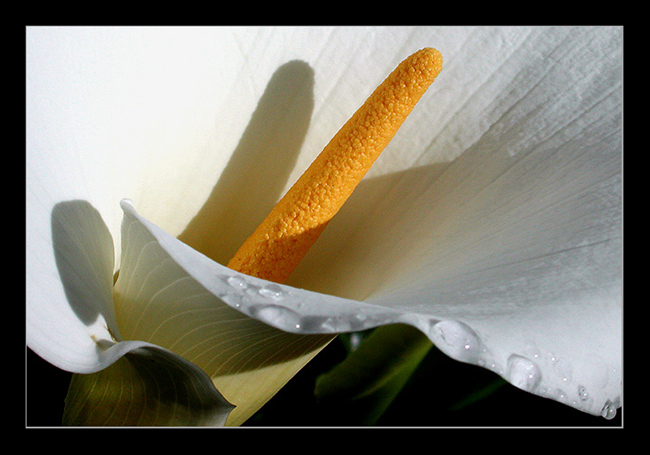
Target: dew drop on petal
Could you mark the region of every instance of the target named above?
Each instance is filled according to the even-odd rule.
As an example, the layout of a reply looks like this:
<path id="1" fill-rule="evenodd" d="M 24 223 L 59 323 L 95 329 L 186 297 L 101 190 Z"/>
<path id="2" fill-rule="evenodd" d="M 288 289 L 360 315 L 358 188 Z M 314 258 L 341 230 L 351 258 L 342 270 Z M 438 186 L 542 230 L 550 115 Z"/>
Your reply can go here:
<path id="1" fill-rule="evenodd" d="M 275 301 L 279 301 L 285 296 L 285 292 L 283 290 L 279 285 L 271 283 L 259 289 L 259 294 L 264 297 Z"/>
<path id="2" fill-rule="evenodd" d="M 521 389 L 531 392 L 535 390 L 541 382 L 542 374 L 538 365 L 532 361 L 524 357 L 514 354 L 508 358 L 508 365 L 506 375 L 509 382 Z"/>
<path id="3" fill-rule="evenodd" d="M 468 326 L 462 322 L 451 320 L 444 320 L 434 324 L 430 331 L 431 339 L 441 351 L 453 358 L 460 361 L 470 363 L 478 363 L 482 351 L 480 339 L 474 331 Z"/>
<path id="4" fill-rule="evenodd" d="M 617 411 L 616 406 L 611 400 L 607 400 L 601 411 L 601 416 L 608 420 L 609 420 L 613 419 L 616 415 Z"/>
<path id="5" fill-rule="evenodd" d="M 343 332 L 347 332 L 351 331 L 352 327 L 348 316 L 343 315 L 336 317 L 316 317 L 312 318 L 314 322 L 318 321 L 320 325 L 318 331 L 319 332 L 328 333 Z"/>
<path id="6" fill-rule="evenodd" d="M 578 389 L 578 394 L 579 398 L 583 401 L 585 401 L 589 398 L 589 394 L 585 386 L 579 386 Z"/>
<path id="7" fill-rule="evenodd" d="M 251 308 L 250 312 L 251 316 L 268 324 L 283 330 L 292 331 L 301 329 L 302 322 L 299 314 L 288 308 L 278 305 L 274 305 L 270 304 Z"/>
<path id="8" fill-rule="evenodd" d="M 226 279 L 227 283 L 235 289 L 239 290 L 243 290 L 247 288 L 248 284 L 242 277 L 236 276 L 231 276 Z"/>

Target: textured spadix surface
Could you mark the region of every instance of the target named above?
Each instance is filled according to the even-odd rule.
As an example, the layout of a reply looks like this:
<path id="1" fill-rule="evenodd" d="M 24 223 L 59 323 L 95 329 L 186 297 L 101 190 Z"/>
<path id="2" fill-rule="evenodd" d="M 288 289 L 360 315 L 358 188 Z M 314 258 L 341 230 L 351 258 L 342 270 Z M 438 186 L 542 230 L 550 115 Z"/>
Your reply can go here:
<path id="1" fill-rule="evenodd" d="M 119 200 L 129 197 L 150 225 L 126 205 L 127 221 L 140 224 L 152 237 L 150 246 L 188 277 L 179 282 L 205 293 L 232 320 L 252 317 L 291 332 L 331 332 L 401 321 L 417 326 L 450 356 L 494 370 L 522 388 L 593 413 L 611 416 L 621 397 L 621 29 L 615 27 L 401 28 L 180 28 L 32 28 L 27 36 L 27 343 L 37 353 L 59 367 L 78 372 L 92 372 L 113 362 L 126 344 L 116 342 L 137 331 L 138 320 L 118 319 L 112 306 L 112 274 L 122 263 Z M 232 273 L 174 239 L 176 235 L 214 260 L 226 261 L 273 202 L 256 203 L 261 195 L 277 197 L 300 174 L 344 122 L 397 63 L 416 48 L 435 46 L 445 57 L 445 69 L 358 189 L 293 275 L 290 288 L 257 281 Z M 282 162 L 273 191 L 259 189 L 265 174 L 256 164 Z M 166 323 L 181 328 L 183 319 L 178 315 Z M 251 177 L 232 181 L 233 172 Z M 209 225 L 188 232 L 203 220 Z M 165 338 L 162 327 L 153 337 Z"/>

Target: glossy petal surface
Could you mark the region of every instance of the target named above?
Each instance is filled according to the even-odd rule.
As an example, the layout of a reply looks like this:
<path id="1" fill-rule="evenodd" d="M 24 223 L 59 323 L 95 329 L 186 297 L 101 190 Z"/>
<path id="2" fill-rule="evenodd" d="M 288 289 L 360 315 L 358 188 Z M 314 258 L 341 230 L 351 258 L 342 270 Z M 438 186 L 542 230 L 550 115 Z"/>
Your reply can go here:
<path id="1" fill-rule="evenodd" d="M 393 322 L 408 322 L 426 332 L 439 348 L 455 358 L 495 370 L 523 389 L 608 417 L 620 403 L 621 359 L 621 27 L 445 27 L 304 28 L 32 28 L 27 35 L 27 298 L 28 344 L 44 357 L 65 369 L 95 371 L 112 350 L 97 350 L 97 341 L 119 339 L 108 292 L 115 264 L 121 264 L 120 198 L 129 197 L 143 214 L 172 236 L 201 232 L 184 240 L 215 259 L 224 260 L 240 245 L 244 229 L 214 228 L 227 241 L 204 240 L 207 226 L 226 226 L 243 203 L 230 196 L 236 210 L 221 211 L 223 173 L 246 172 L 255 177 L 255 161 L 240 159 L 250 153 L 263 153 L 267 142 L 289 150 L 273 194 L 278 196 L 301 172 L 393 66 L 414 49 L 434 45 L 445 57 L 444 71 L 368 176 L 294 275 L 291 287 L 265 289 L 268 283 L 248 281 L 240 292 L 219 297 L 227 283 L 211 283 L 213 264 L 158 235 L 171 257 L 205 288 L 231 306 L 276 327 L 297 332 L 337 332 Z M 268 114 L 291 79 L 297 95 L 288 102 L 287 117 L 274 119 L 269 130 L 250 113 Z M 266 214 L 268 202 L 248 210 L 237 226 L 252 226 Z M 298 286 L 343 299 L 299 292 L 300 300 L 270 301 L 284 291 L 291 297 Z M 77 234 L 79 221 L 96 235 L 97 243 Z M 226 184 L 230 192 L 244 192 L 246 184 Z M 266 133 L 296 134 L 298 142 Z M 82 201 L 74 210 L 59 210 L 72 201 Z"/>

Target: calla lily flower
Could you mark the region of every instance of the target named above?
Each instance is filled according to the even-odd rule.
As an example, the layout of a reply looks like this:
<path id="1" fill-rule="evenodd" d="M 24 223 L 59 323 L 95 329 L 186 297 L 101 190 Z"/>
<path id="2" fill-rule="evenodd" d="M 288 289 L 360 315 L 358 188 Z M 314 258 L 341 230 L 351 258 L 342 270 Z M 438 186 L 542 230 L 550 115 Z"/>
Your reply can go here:
<path id="1" fill-rule="evenodd" d="M 455 359 L 492 370 L 520 389 L 610 419 L 621 405 L 622 247 L 621 214 L 622 28 L 616 27 L 102 28 L 35 28 L 27 29 L 27 346 L 53 365 L 74 373 L 65 420 L 72 424 L 153 425 L 239 425 L 255 412 L 336 334 L 402 323 L 417 329 L 440 350 Z M 431 45 L 444 55 L 444 69 L 359 187 L 285 285 L 268 282 L 227 269 L 226 262 L 277 201 L 378 84 L 409 53 Z"/>

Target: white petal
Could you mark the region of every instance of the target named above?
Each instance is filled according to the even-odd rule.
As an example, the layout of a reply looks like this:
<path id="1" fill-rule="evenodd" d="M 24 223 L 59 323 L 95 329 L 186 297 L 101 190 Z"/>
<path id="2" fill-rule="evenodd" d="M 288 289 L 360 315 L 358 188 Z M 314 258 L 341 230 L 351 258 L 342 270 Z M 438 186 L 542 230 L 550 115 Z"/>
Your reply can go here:
<path id="1" fill-rule="evenodd" d="M 285 299 L 265 310 L 269 303 L 250 297 L 224 301 L 232 305 L 241 304 L 241 310 L 284 330 L 339 331 L 392 322 L 409 322 L 425 331 L 443 351 L 458 359 L 491 368 L 520 387 L 597 415 L 621 404 L 621 199 L 620 176 L 621 154 L 620 29 L 585 30 L 571 42 L 563 29 L 550 34 L 531 33 L 533 42 L 520 47 L 525 50 L 544 44 L 538 58 L 527 60 L 512 73 L 517 84 L 497 102 L 492 100 L 493 117 L 475 143 L 449 165 L 428 165 L 368 181 L 358 194 L 375 197 L 376 205 L 363 222 L 348 223 L 356 205 L 332 223 L 305 269 L 325 281 L 304 282 L 314 289 L 365 299 L 378 307 L 314 297 L 319 305 Z M 179 255 L 176 259 L 196 278 L 211 266 Z M 215 293 L 224 292 L 223 286 L 207 277 L 202 284 Z M 283 292 L 309 300 L 313 296 L 282 288 Z M 264 284 L 248 279 L 247 289 L 260 290 Z M 208 277 L 221 273 L 214 271 L 203 274 Z M 312 273 L 320 265 L 321 274 Z"/>
<path id="2" fill-rule="evenodd" d="M 110 362 L 99 347 L 100 343 L 112 343 L 114 335 L 120 337 L 115 322 L 112 293 L 113 269 L 113 243 L 107 228 L 98 212 L 86 201 L 69 201 L 56 204 L 51 213 L 34 211 L 34 215 L 39 214 L 50 216 L 30 219 L 27 226 L 27 241 L 29 246 L 27 260 L 27 345 L 48 361 L 65 370 L 76 372 L 90 372 L 102 368 L 106 362 Z"/>
<path id="3" fill-rule="evenodd" d="M 460 156 L 450 163 L 431 164 L 363 182 L 300 266 L 292 284 L 425 314 L 448 321 L 434 331 L 434 340 L 442 350 L 459 359 L 488 366 L 522 387 L 595 414 L 620 404 L 621 373 L 621 29 L 579 30 L 569 38 L 562 29 L 539 37 L 521 48 L 538 50 L 515 70 L 503 65 L 503 72 L 514 76 L 512 88 L 487 104 L 485 132 Z"/>
<path id="4" fill-rule="evenodd" d="M 29 258 L 27 313 L 27 345 L 49 362 L 63 369 L 78 373 L 92 373 L 109 368 L 126 354 L 138 375 L 137 389 L 148 395 L 146 410 L 142 415 L 149 419 L 154 418 L 160 423 L 169 421 L 189 425 L 205 424 L 214 425 L 223 424 L 232 408 L 215 388 L 209 377 L 199 368 L 177 355 L 146 342 L 138 341 L 120 341 L 113 301 L 113 245 L 107 228 L 98 212 L 87 201 L 67 201 L 55 205 L 48 223 L 42 222 L 51 230 L 52 250 L 41 251 L 41 255 L 32 254 Z M 84 393 L 68 402 L 75 416 L 70 418 L 69 424 L 103 424 L 115 422 L 112 418 L 104 420 L 105 414 L 87 413 L 87 406 L 92 407 L 108 397 Z M 117 402 L 111 402 L 110 410 L 114 410 L 117 404 L 124 404 L 127 409 L 133 404 L 131 399 L 121 401 L 118 394 Z M 110 414 L 124 424 L 134 424 L 124 414 Z M 38 232 L 40 226 L 28 226 L 28 233 Z M 163 368 L 168 374 L 150 373 L 157 368 Z M 112 379 L 111 373 L 105 373 L 97 377 Z M 49 273 L 48 268 L 58 270 L 56 274 Z M 87 380 L 86 374 L 76 382 Z M 95 387 L 95 377 L 89 376 Z M 102 384 L 110 387 L 110 381 Z M 152 396 L 158 397 L 158 401 L 152 400 Z"/>
<path id="5" fill-rule="evenodd" d="M 131 198 L 143 214 L 172 234 L 179 235 L 204 204 L 235 153 L 260 152 L 260 146 L 251 142 L 251 137 L 270 141 L 280 122 L 284 135 L 296 134 L 310 124 L 301 147 L 278 140 L 279 153 L 296 154 L 287 159 L 285 188 L 292 184 L 347 119 L 400 60 L 424 45 L 438 47 L 445 57 L 446 69 L 428 97 L 404 126 L 371 175 L 407 169 L 417 163 L 422 150 L 413 144 L 427 144 L 439 137 L 446 142 L 436 152 L 437 159 L 448 159 L 460 153 L 484 126 L 481 109 L 470 109 L 467 100 L 483 80 L 474 73 L 481 70 L 486 77 L 494 75 L 500 61 L 492 57 L 498 49 L 508 56 L 531 33 L 530 29 L 407 27 L 213 27 L 31 27 L 27 29 L 27 138 L 28 186 L 38 187 L 39 199 L 52 205 L 63 200 L 84 199 L 99 210 L 113 235 L 119 260 L 119 234 L 122 215 L 116 203 L 123 198 Z M 298 60 L 313 70 L 313 88 L 289 72 L 280 83 L 295 81 L 304 94 L 291 100 L 279 111 L 302 113 L 267 124 L 251 119 L 266 89 L 274 90 L 273 76 L 283 65 Z M 450 151 L 445 126 L 450 118 L 458 118 L 466 127 Z M 511 81 L 494 78 L 491 89 L 496 94 Z M 459 118 L 454 111 L 462 101 L 464 109 Z M 423 119 L 434 127 L 422 129 Z"/>
<path id="6" fill-rule="evenodd" d="M 131 204 L 126 201 L 122 203 L 125 213 L 123 228 L 123 250 L 120 274 L 115 286 L 115 300 L 120 330 L 125 339 L 146 341 L 166 348 L 189 360 L 205 371 L 228 401 L 236 405 L 228 425 L 236 425 L 247 419 L 284 385 L 298 370 L 333 338 L 294 335 L 305 331 L 334 330 L 328 317 L 313 313 L 304 318 L 282 304 L 289 302 L 295 307 L 318 307 L 323 300 L 340 301 L 334 297 L 301 291 L 284 293 L 288 288 L 260 280 L 252 282 L 244 275 L 236 273 L 201 254 L 138 215 Z M 387 312 L 381 308 L 376 317 L 383 317 Z M 268 322 L 284 331 L 262 323 L 256 319 Z"/>
<path id="7" fill-rule="evenodd" d="M 497 370 L 524 387 L 594 413 L 616 404 L 620 392 L 620 90 L 620 28 L 538 28 L 310 28 L 213 30 L 125 29 L 28 29 L 28 132 L 28 278 L 28 318 L 44 290 L 59 299 L 65 298 L 51 251 L 50 216 L 54 203 L 83 198 L 99 208 L 114 235 L 120 225 L 115 200 L 132 197 L 145 214 L 176 236 L 209 196 L 273 72 L 289 60 L 302 59 L 315 70 L 314 112 L 308 134 L 288 181 L 293 181 L 396 62 L 417 47 L 436 46 L 445 56 L 445 69 L 430 92 L 394 140 L 359 195 L 372 196 L 377 203 L 361 213 L 365 222 L 345 224 L 360 205 L 354 202 L 330 226 L 303 270 L 326 264 L 339 273 L 320 272 L 332 285 L 309 281 L 298 271 L 296 283 L 354 298 L 368 298 L 393 310 L 399 296 L 406 299 L 395 320 L 422 313 L 410 322 L 428 331 L 423 322 L 446 321 L 430 333 L 444 351 L 463 359 L 464 345 L 445 340 L 480 340 L 486 351 L 469 359 Z M 333 330 L 355 325 L 339 314 L 339 300 L 330 308 L 309 309 Z M 565 313 L 596 324 L 602 333 L 563 318 L 550 317 Z M 369 305 L 363 311 L 378 312 L 378 324 L 394 319 Z M 357 249 L 336 247 L 337 231 L 343 241 L 359 244 Z M 565 339 L 567 324 L 586 338 Z M 543 340 L 526 337 L 530 333 L 546 332 Z M 614 324 L 602 323 L 603 315 L 613 318 Z M 228 90 L 216 90 L 216 79 Z"/>
<path id="8" fill-rule="evenodd" d="M 172 286 L 179 287 L 171 292 L 174 296 L 171 300 L 176 301 L 183 295 L 196 295 L 193 280 L 217 299 L 211 303 L 216 306 L 219 301 L 268 324 L 289 332 L 300 333 L 334 333 L 347 330 L 341 328 L 339 323 L 352 324 L 348 329 L 361 330 L 393 322 L 398 313 L 351 300 L 317 293 L 269 282 L 236 272 L 208 258 L 167 233 L 137 213 L 131 202 L 125 199 L 121 205 L 125 214 L 125 240 L 137 244 L 123 265 L 129 276 L 138 275 L 138 283 L 144 279 L 144 285 L 137 285 L 138 293 L 151 296 L 152 292 L 142 287 L 149 286 L 158 293 L 167 291 L 156 286 L 163 280 L 155 276 L 155 268 L 164 269 L 164 275 L 175 274 L 174 278 L 165 277 L 164 281 L 170 281 Z M 125 333 L 138 333 L 138 324 L 152 324 L 144 320 L 150 317 L 137 317 L 133 308 L 124 308 L 130 313 L 128 318 L 118 316 L 122 321 L 119 328 Z M 116 286 L 117 295 L 128 293 L 132 278 L 120 278 Z M 150 310 L 163 312 L 160 317 L 162 321 L 176 317 L 174 309 L 162 307 Z M 129 305 L 137 304 L 142 312 L 148 312 L 146 302 L 129 301 Z M 337 317 L 331 319 L 333 308 Z M 140 276 L 147 271 L 149 277 Z M 222 319 L 221 315 L 214 320 Z"/>
<path id="9" fill-rule="evenodd" d="M 185 28 L 39 27 L 27 29 L 27 50 L 28 185 L 41 185 L 39 192 L 54 200 L 85 199 L 97 208 L 105 219 L 113 236 L 118 240 L 121 215 L 118 204 L 122 197 L 143 198 L 152 213 L 162 220 L 169 216 L 165 208 L 175 205 L 177 199 L 167 200 L 164 194 L 175 193 L 178 197 L 189 185 L 170 185 L 191 180 L 198 193 L 188 194 L 200 204 L 224 166 L 232 150 L 218 142 L 223 133 L 215 130 L 215 113 L 221 110 L 230 85 L 235 81 L 241 60 L 231 33 L 219 29 Z M 196 169 L 198 155 L 210 180 L 207 188 L 201 185 L 203 176 L 186 177 Z M 250 112 L 240 111 L 243 123 Z M 239 130 L 228 137 L 235 141 Z"/>

